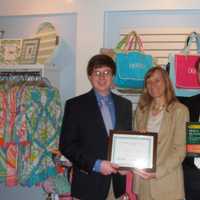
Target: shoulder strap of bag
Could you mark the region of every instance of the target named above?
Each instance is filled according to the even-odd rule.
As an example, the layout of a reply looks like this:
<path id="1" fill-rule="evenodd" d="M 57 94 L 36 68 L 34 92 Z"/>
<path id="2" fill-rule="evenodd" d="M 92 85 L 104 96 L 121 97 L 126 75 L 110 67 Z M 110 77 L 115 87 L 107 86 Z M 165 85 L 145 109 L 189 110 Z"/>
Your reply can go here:
<path id="1" fill-rule="evenodd" d="M 123 37 L 118 43 L 115 49 L 113 50 L 117 53 L 118 52 L 126 52 L 136 50 L 143 51 L 143 45 L 141 40 L 139 36 L 135 31 L 131 31 L 131 32 Z"/>
<path id="2" fill-rule="evenodd" d="M 126 175 L 126 193 L 124 197 L 122 197 L 122 200 L 137 200 L 136 194 L 132 191 L 133 176 L 134 175 L 132 171 L 129 171 Z"/>
<path id="3" fill-rule="evenodd" d="M 184 49 L 183 48 L 183 53 L 185 54 L 189 54 L 190 48 L 192 44 L 193 41 L 195 40 L 197 48 L 197 53 L 200 54 L 200 35 L 198 33 L 194 32 L 191 32 L 193 33 L 189 33 L 191 34 L 187 37 Z"/>

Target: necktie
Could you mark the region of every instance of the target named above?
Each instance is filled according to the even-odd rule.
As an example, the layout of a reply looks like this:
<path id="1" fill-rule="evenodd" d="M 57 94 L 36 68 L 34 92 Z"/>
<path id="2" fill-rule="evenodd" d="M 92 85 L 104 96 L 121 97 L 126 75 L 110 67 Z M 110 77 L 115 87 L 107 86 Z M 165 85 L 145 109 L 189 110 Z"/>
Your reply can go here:
<path id="1" fill-rule="evenodd" d="M 105 100 L 103 99 L 101 99 L 101 105 L 100 107 L 104 122 L 104 123 L 106 127 L 107 133 L 109 136 L 109 130 L 112 129 L 113 129 L 112 119 L 111 118 L 111 114 L 109 110 L 108 106 Z"/>

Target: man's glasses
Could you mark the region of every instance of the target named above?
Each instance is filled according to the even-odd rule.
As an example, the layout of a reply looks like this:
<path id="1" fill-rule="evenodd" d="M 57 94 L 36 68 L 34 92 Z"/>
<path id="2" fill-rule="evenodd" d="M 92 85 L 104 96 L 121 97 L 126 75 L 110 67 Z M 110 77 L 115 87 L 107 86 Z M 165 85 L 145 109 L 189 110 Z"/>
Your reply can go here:
<path id="1" fill-rule="evenodd" d="M 104 72 L 97 71 L 93 71 L 93 73 L 92 74 L 97 77 L 108 77 L 112 76 L 112 72 L 110 71 L 102 71 Z"/>

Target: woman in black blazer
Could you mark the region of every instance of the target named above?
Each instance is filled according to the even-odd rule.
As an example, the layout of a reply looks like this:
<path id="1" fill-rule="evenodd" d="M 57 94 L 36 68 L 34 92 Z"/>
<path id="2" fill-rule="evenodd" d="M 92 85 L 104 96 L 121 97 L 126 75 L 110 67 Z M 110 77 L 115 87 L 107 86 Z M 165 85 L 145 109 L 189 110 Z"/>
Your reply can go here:
<path id="1" fill-rule="evenodd" d="M 183 164 L 184 176 L 185 192 L 186 196 L 186 200 L 200 200 L 200 166 L 195 165 L 195 161 L 194 163 L 195 158 L 187 156 L 184 161 Z M 188 97 L 178 97 L 179 100 L 187 106 L 190 112 L 190 121 L 193 122 L 199 122 L 200 120 L 200 92 L 199 94 L 194 96 Z M 198 78 L 200 84 L 200 59 L 199 59 L 196 64 L 197 71 L 198 73 Z M 200 163 L 200 157 L 198 157 L 199 161 Z"/>

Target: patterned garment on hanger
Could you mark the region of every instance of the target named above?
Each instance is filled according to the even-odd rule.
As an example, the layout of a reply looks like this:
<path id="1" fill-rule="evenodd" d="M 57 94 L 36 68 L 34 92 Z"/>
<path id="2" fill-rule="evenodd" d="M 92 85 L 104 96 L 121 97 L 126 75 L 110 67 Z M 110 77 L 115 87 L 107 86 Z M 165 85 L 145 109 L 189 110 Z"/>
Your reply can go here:
<path id="1" fill-rule="evenodd" d="M 55 166 L 52 160 L 52 155 L 51 150 L 59 147 L 58 144 L 62 118 L 62 110 L 60 96 L 58 90 L 43 82 L 36 81 L 30 82 L 25 82 L 7 81 L 5 82 L 0 82 L 0 182 L 5 182 L 7 186 L 14 186 L 18 184 L 29 186 L 32 186 L 44 180 L 48 177 L 56 174 Z"/>
<path id="2" fill-rule="evenodd" d="M 17 115 L 16 104 L 17 100 L 17 95 L 16 95 L 20 87 L 18 85 L 14 85 L 8 90 L 7 95 L 7 111 L 6 133 L 4 137 L 5 138 L 6 150 L 6 162 L 7 172 L 6 181 L 6 185 L 11 187 L 12 186 L 16 186 L 18 183 L 17 176 L 17 163 L 18 151 L 18 147 L 13 137 L 13 129 L 15 125 L 15 120 Z"/>
<path id="3" fill-rule="evenodd" d="M 7 110 L 7 93 L 3 85 L 0 85 L 0 147 L 3 146 L 4 142 L 4 137 L 5 131 Z"/>
<path id="4" fill-rule="evenodd" d="M 54 175 L 56 173 L 54 164 L 52 158 L 51 149 L 58 148 L 58 143 L 61 125 L 62 116 L 62 112 L 59 93 L 57 89 L 53 88 L 41 87 L 36 87 L 30 86 L 25 90 L 24 99 L 22 99 L 22 104 L 24 104 L 26 109 L 26 128 L 31 142 L 30 149 L 30 156 L 24 160 L 21 167 L 20 182 L 23 185 L 31 186 L 36 184 L 44 180 L 49 176 Z M 25 156 L 21 154 L 22 158 Z"/>

